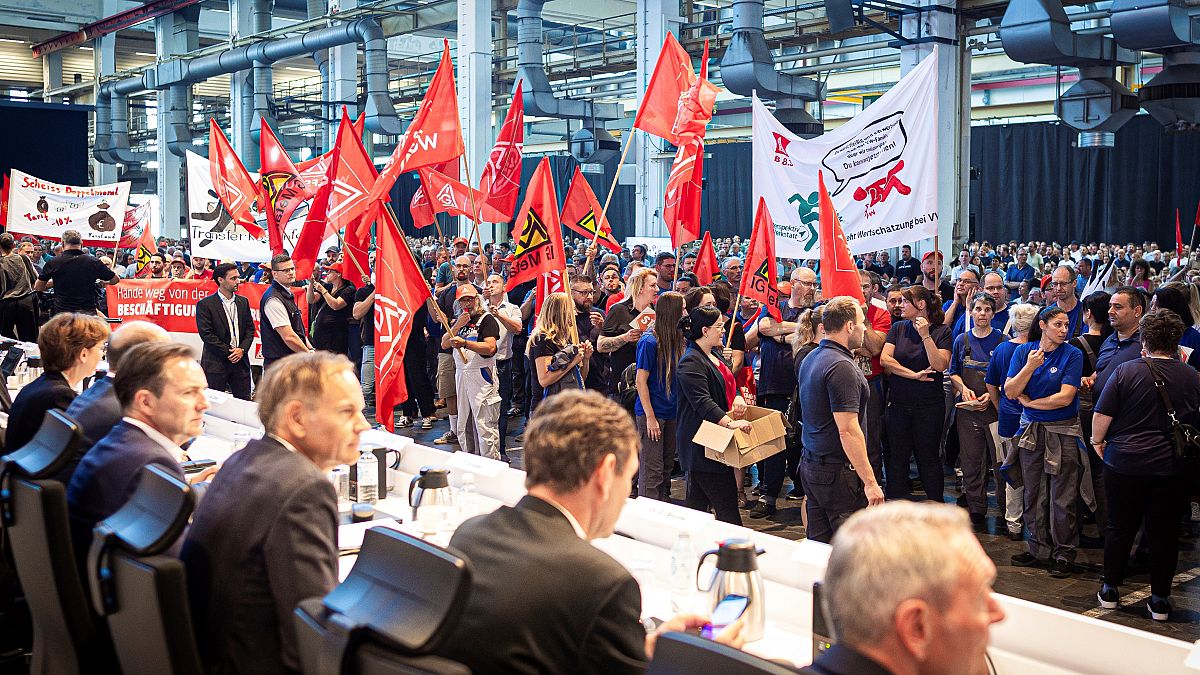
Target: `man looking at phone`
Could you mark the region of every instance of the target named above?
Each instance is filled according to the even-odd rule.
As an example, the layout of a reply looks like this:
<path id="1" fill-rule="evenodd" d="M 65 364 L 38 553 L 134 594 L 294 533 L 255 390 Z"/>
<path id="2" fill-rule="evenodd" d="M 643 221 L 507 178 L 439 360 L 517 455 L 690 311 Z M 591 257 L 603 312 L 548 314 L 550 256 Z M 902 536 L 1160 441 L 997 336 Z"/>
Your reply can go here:
<path id="1" fill-rule="evenodd" d="M 565 391 L 542 401 L 527 425 L 524 452 L 527 493 L 514 507 L 502 507 L 491 513 L 471 519 L 459 527 L 449 545 L 472 560 L 475 572 L 472 591 L 461 621 L 440 654 L 463 663 L 475 672 L 558 673 L 642 673 L 653 654 L 657 637 L 665 632 L 700 629 L 706 622 L 701 615 L 678 615 L 647 634 L 641 622 L 641 592 L 636 579 L 620 564 L 588 542 L 611 535 L 638 467 L 639 438 L 629 414 L 619 405 L 592 391 Z M 741 620 L 733 622 L 715 639 L 740 648 Z"/>

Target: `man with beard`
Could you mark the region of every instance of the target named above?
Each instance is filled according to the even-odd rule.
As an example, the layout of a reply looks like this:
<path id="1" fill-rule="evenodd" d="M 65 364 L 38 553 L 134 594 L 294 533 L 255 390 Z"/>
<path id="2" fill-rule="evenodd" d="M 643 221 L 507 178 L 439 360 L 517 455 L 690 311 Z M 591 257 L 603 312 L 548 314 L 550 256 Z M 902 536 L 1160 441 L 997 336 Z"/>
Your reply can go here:
<path id="1" fill-rule="evenodd" d="M 672 290 L 674 283 L 676 272 L 676 256 L 671 251 L 665 251 L 657 254 L 654 261 L 654 267 L 657 276 L 658 294 Z"/>
<path id="2" fill-rule="evenodd" d="M 886 298 L 887 309 L 892 323 L 903 320 L 901 311 L 901 307 L 903 303 L 903 287 L 899 284 L 893 284 L 888 290 Z"/>
<path id="3" fill-rule="evenodd" d="M 455 386 L 455 363 L 452 349 L 447 347 L 440 334 L 430 337 L 438 340 L 437 397 L 444 400 L 449 414 L 450 428 L 446 433 L 434 441 L 437 444 L 455 444 L 460 442 L 457 432 L 458 426 L 458 405 Z M 461 287 L 470 285 L 471 259 L 465 255 L 460 255 L 454 259 L 453 272 L 453 282 L 436 293 L 436 303 L 449 322 L 454 323 L 456 315 L 458 291 Z M 460 238 L 464 250 L 467 243 Z M 460 240 L 455 240 L 456 250 Z"/>
<path id="4" fill-rule="evenodd" d="M 954 292 L 954 287 L 941 276 L 943 260 L 940 252 L 929 251 L 922 256 L 921 265 L 922 276 L 921 283 L 926 289 L 938 294 L 942 302 L 952 299 Z"/>
<path id="5" fill-rule="evenodd" d="M 605 321 L 605 313 L 593 305 L 594 285 L 589 277 L 577 276 L 570 281 L 571 295 L 575 305 L 577 330 L 581 340 L 589 340 L 595 348 Z M 605 371 L 607 356 L 594 349 L 585 383 L 586 390 L 607 391 L 608 375 Z"/>
<path id="6" fill-rule="evenodd" d="M 501 399 L 497 380 L 496 363 L 497 343 L 500 337 L 500 325 L 494 316 L 486 313 L 478 291 L 472 283 L 459 285 L 456 291 L 456 301 L 462 310 L 447 333 L 440 338 L 442 347 L 450 350 L 455 370 L 456 432 L 462 450 L 493 459 L 500 459 L 498 423 Z"/>
<path id="7" fill-rule="evenodd" d="M 901 257 L 896 265 L 895 274 L 897 282 L 902 285 L 910 285 L 914 283 L 919 276 L 919 265 L 915 258 L 911 255 L 912 250 L 910 245 L 905 245 L 901 247 Z"/>

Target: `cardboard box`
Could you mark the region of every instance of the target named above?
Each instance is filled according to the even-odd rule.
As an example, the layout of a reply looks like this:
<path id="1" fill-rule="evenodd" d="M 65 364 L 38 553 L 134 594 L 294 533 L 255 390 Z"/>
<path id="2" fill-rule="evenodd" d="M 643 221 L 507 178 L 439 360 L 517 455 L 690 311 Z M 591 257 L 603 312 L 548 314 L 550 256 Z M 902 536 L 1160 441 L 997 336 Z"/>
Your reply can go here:
<path id="1" fill-rule="evenodd" d="M 705 457 L 736 468 L 744 467 L 783 451 L 785 447 L 788 424 L 779 411 L 748 405 L 745 418 L 753 424 L 750 432 L 736 431 L 710 422 L 704 421 L 692 440 L 705 447 Z"/>

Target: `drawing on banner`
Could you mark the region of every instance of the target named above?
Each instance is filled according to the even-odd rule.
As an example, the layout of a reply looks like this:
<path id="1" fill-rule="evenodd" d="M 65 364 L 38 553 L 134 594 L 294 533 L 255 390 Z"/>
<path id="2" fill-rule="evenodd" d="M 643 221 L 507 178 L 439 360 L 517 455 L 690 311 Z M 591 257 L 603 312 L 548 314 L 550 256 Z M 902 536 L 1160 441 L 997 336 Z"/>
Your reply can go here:
<path id="1" fill-rule="evenodd" d="M 120 234 L 118 222 L 124 223 L 129 199 L 130 182 L 125 182 L 96 186 L 75 186 L 52 183 L 13 169 L 10 178 L 6 229 L 12 232 L 56 239 L 60 239 L 63 232 L 72 229 L 80 232 L 86 244 L 93 245 L 100 244 L 110 246 L 118 241 Z"/>
<path id="2" fill-rule="evenodd" d="M 763 197 L 775 220 L 777 254 L 785 258 L 820 259 L 817 172 L 824 171 L 848 246 L 854 255 L 922 240 L 936 234 L 938 215 L 936 100 L 937 61 L 927 58 L 860 114 L 832 132 L 808 140 L 800 138 L 781 125 L 756 96 L 753 100 L 753 197 Z"/>

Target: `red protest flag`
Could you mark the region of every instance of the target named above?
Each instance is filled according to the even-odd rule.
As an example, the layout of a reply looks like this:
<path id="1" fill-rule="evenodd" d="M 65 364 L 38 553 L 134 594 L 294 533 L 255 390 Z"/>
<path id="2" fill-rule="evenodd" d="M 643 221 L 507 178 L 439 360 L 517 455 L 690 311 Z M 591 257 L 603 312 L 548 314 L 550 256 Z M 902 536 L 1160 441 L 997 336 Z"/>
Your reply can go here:
<path id="1" fill-rule="evenodd" d="M 424 189 L 428 191 L 428 198 L 433 212 L 438 213 L 444 212 L 465 217 L 474 222 L 498 222 L 507 223 L 511 218 L 511 214 L 507 216 L 485 202 L 484 192 L 474 190 L 465 184 L 430 168 L 418 169 Z"/>
<path id="2" fill-rule="evenodd" d="M 365 127 L 365 113 L 361 114 L 355 119 L 352 122 L 353 131 L 356 137 L 361 141 L 364 135 Z M 348 117 L 348 108 L 343 104 L 343 116 Z"/>
<path id="3" fill-rule="evenodd" d="M 521 283 L 533 279 L 544 273 L 565 268 L 566 263 L 554 185 L 548 159 L 543 156 L 527 188 L 525 197 L 511 235 L 515 245 L 512 264 L 506 290 L 511 290 Z"/>
<path id="4" fill-rule="evenodd" d="M 509 109 L 481 177 L 480 192 L 484 194 L 486 203 L 504 216 L 503 221 L 491 221 L 485 218 L 484 222 L 507 222 L 512 219 L 520 186 L 522 159 L 523 125 L 522 80 L 518 80 Z"/>
<path id="5" fill-rule="evenodd" d="M 1176 241 L 1177 263 L 1182 260 L 1183 252 L 1183 245 L 1181 232 L 1180 217 L 1179 209 L 1177 207 L 1175 215 L 1175 231 Z"/>
<path id="6" fill-rule="evenodd" d="M 385 218 L 378 229 L 376 268 L 376 284 L 374 314 L 376 386 L 376 417 L 388 431 L 394 427 L 394 408 L 408 398 L 403 369 L 403 362 L 406 343 L 413 328 L 412 319 L 425 301 L 431 297 L 429 288 L 396 223 Z"/>
<path id="7" fill-rule="evenodd" d="M 210 133 L 209 156 L 211 179 L 219 200 L 236 223 L 244 228 L 252 237 L 261 238 L 264 232 L 257 224 L 252 213 L 252 207 L 258 195 L 257 185 L 235 153 L 214 119 L 210 117 Z"/>
<path id="8" fill-rule="evenodd" d="M 140 277 L 144 275 L 149 269 L 149 264 L 151 256 L 157 253 L 158 249 L 149 227 L 144 227 L 140 236 L 136 251 L 136 271 L 135 276 Z"/>
<path id="9" fill-rule="evenodd" d="M 304 180 L 264 118 L 261 124 L 260 147 L 260 204 L 265 207 L 269 245 L 273 255 L 283 252 L 283 231 L 297 207 L 316 193 Z"/>
<path id="10" fill-rule="evenodd" d="M 311 278 L 322 241 L 327 237 L 327 213 L 333 181 L 332 177 L 337 168 L 339 146 L 335 145 L 332 156 L 326 165 L 326 173 L 310 205 L 307 217 L 291 253 L 291 257 L 296 266 L 296 280 Z"/>
<path id="11" fill-rule="evenodd" d="M 2 185 L 0 185 L 0 226 L 7 228 L 7 214 L 9 198 L 9 174 L 5 173 L 2 179 Z"/>
<path id="12" fill-rule="evenodd" d="M 692 69 L 691 58 L 679 44 L 673 34 L 668 33 L 634 121 L 633 126 L 676 144 L 699 132 L 711 118 L 717 91 L 716 87 L 703 78 L 698 78 Z M 707 42 L 701 72 L 706 74 Z"/>
<path id="13" fill-rule="evenodd" d="M 337 151 L 329 174 L 331 182 L 327 210 L 327 233 L 331 234 L 344 229 L 348 230 L 360 222 L 367 209 L 367 193 L 376 180 L 377 172 L 360 139 L 355 137 L 352 122 L 344 115 L 339 125 L 335 146 Z"/>
<path id="14" fill-rule="evenodd" d="M 564 270 L 560 269 L 556 269 L 549 272 L 544 273 L 538 276 L 535 286 L 535 305 L 533 319 L 536 327 L 537 318 L 540 314 L 542 306 L 546 298 L 553 293 L 562 293 L 567 291 L 563 278 Z"/>
<path id="15" fill-rule="evenodd" d="M 390 190 L 401 173 L 446 162 L 462 155 L 465 149 L 460 124 L 454 80 L 453 66 L 450 56 L 449 45 L 446 39 L 439 65 L 416 115 L 404 136 L 396 147 L 383 171 L 370 189 L 370 201 L 381 201 Z"/>
<path id="16" fill-rule="evenodd" d="M 719 265 L 710 233 L 705 232 L 702 242 L 697 252 L 697 258 L 692 272 L 696 277 L 699 285 L 706 286 L 710 285 L 719 269 Z"/>
<path id="17" fill-rule="evenodd" d="M 774 224 L 763 198 L 759 197 L 750 241 L 745 262 L 745 269 L 739 290 L 740 297 L 755 299 L 765 306 L 770 314 L 777 320 L 782 320 L 782 315 L 779 305 L 779 297 L 775 250 L 775 237 Z"/>
<path id="18" fill-rule="evenodd" d="M 827 300 L 839 296 L 850 296 L 865 304 L 857 267 L 851 254 L 837 214 L 823 180 L 823 172 L 818 171 L 819 197 L 818 207 L 819 211 L 820 272 L 822 297 Z"/>
<path id="19" fill-rule="evenodd" d="M 137 206 L 129 205 L 126 211 L 121 234 L 118 244 L 118 248 L 138 248 L 144 232 L 150 228 L 151 218 L 151 202 L 146 202 Z"/>
<path id="20" fill-rule="evenodd" d="M 699 238 L 700 228 L 703 157 L 703 134 L 689 138 L 687 142 L 679 146 L 669 174 L 664 198 L 663 221 L 670 235 L 673 249 Z"/>
<path id="21" fill-rule="evenodd" d="M 622 247 L 615 239 L 610 225 L 602 213 L 602 209 L 591 187 L 577 165 L 562 208 L 560 219 L 564 225 L 590 239 L 595 238 L 597 229 L 597 218 L 600 218 L 600 235 L 597 240 L 604 247 L 615 253 L 620 253 Z"/>

